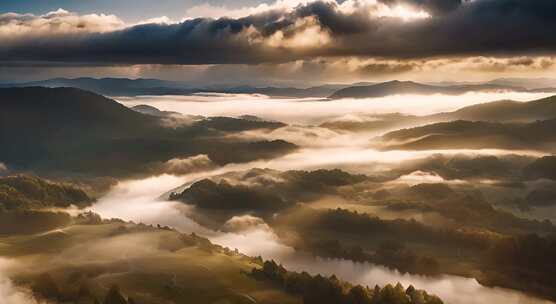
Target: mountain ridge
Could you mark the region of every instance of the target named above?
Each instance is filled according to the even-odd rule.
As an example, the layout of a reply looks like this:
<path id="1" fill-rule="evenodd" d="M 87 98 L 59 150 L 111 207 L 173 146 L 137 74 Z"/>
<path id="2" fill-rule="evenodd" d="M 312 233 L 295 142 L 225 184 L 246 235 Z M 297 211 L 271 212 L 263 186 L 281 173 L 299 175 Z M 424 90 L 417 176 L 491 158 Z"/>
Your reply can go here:
<path id="1" fill-rule="evenodd" d="M 270 129 L 282 127 L 282 123 L 247 120 L 225 117 L 215 117 L 199 119 L 187 124 L 180 124 L 170 127 L 164 124 L 164 117 L 142 114 L 101 95 L 75 88 L 52 88 L 31 87 L 0 89 L 0 147 L 0 160 L 10 168 L 17 171 L 36 170 L 43 172 L 61 172 L 77 174 L 104 174 L 110 176 L 119 176 L 148 171 L 151 163 L 164 162 L 174 158 L 183 158 L 205 153 L 213 161 L 220 164 L 251 161 L 257 159 L 279 156 L 292 151 L 296 146 L 285 141 L 274 140 L 243 141 L 226 139 L 226 134 L 257 129 Z"/>
<path id="2" fill-rule="evenodd" d="M 75 87 L 101 94 L 111 96 L 170 95 L 191 95 L 203 93 L 254 94 L 260 94 L 273 97 L 296 98 L 326 98 L 330 99 L 384 97 L 389 95 L 404 94 L 422 94 L 426 95 L 435 94 L 457 95 L 475 91 L 497 91 L 501 90 L 521 92 L 556 92 L 556 88 L 549 86 L 553 83 L 546 80 L 540 85 L 532 86 L 527 82 L 507 82 L 503 80 L 494 80 L 482 83 L 466 82 L 432 83 L 420 83 L 412 81 L 403 81 L 395 80 L 384 82 L 357 82 L 349 84 L 325 84 L 306 87 L 259 86 L 243 85 L 211 85 L 203 86 L 195 85 L 184 82 L 163 80 L 152 78 L 118 78 L 112 77 L 96 78 L 90 77 L 68 78 L 61 77 L 29 82 L 0 84 L 0 88 L 37 86 L 50 87 Z"/>
<path id="3" fill-rule="evenodd" d="M 424 84 L 411 81 L 401 81 L 395 80 L 376 84 L 361 86 L 353 86 L 338 90 L 328 97 L 331 99 L 356 98 L 374 98 L 383 97 L 391 95 L 407 94 L 430 95 L 436 94 L 459 95 L 469 92 L 476 91 L 514 91 L 523 92 L 528 90 L 520 87 L 508 86 L 493 84 L 472 84 L 460 85 L 440 86 Z"/>

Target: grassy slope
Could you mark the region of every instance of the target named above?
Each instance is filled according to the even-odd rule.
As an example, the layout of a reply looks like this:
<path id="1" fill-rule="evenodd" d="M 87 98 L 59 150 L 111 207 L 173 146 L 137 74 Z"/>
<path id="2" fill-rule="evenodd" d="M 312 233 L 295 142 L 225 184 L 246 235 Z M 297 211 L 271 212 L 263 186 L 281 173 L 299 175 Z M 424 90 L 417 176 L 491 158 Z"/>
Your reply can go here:
<path id="1" fill-rule="evenodd" d="M 286 294 L 266 283 L 257 281 L 243 273 L 260 266 L 256 260 L 215 246 L 203 244 L 188 244 L 184 239 L 191 241 L 191 236 L 183 236 L 174 231 L 114 222 L 96 225 L 73 225 L 57 231 L 29 236 L 0 238 L 0 256 L 16 258 L 25 256 L 26 267 L 13 278 L 21 285 L 32 285 L 40 274 L 47 273 L 53 277 L 65 300 L 75 297 L 80 287 L 86 286 L 93 298 L 102 299 L 112 285 L 117 283 L 125 297 L 132 297 L 140 303 L 252 303 L 252 298 L 259 303 L 300 303 L 299 299 Z"/>

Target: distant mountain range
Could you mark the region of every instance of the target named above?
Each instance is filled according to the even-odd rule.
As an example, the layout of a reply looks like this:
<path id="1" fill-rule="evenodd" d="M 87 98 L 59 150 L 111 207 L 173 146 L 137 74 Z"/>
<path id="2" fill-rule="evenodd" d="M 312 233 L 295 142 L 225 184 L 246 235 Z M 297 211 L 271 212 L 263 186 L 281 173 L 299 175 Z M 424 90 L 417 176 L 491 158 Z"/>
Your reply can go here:
<path id="1" fill-rule="evenodd" d="M 499 79 L 495 79 L 486 83 L 491 84 L 511 86 L 514 86 L 526 88 L 530 90 L 535 90 L 547 88 L 552 88 L 556 87 L 556 79 L 548 78 L 500 78 Z"/>
<path id="2" fill-rule="evenodd" d="M 484 83 L 448 83 L 424 84 L 408 81 L 392 81 L 380 83 L 361 82 L 352 84 L 327 84 L 305 88 L 269 86 L 265 87 L 245 86 L 211 86 L 201 87 L 181 82 L 151 79 L 103 78 L 84 78 L 58 78 L 22 83 L 0 84 L 0 87 L 27 87 L 31 86 L 52 87 L 74 87 L 104 95 L 111 96 L 167 95 L 188 95 L 204 93 L 255 94 L 260 94 L 273 97 L 296 98 L 328 98 L 332 99 L 351 98 L 373 98 L 399 94 L 414 94 L 427 95 L 436 94 L 457 95 L 475 91 L 551 92 L 556 92 L 556 81 L 551 82 L 550 79 L 541 79 L 537 86 L 532 84 L 534 80 L 499 79 Z"/>
<path id="3" fill-rule="evenodd" d="M 59 87 L 74 87 L 104 95 L 111 96 L 166 95 L 190 95 L 198 93 L 219 93 L 242 94 L 261 94 L 276 97 L 300 98 L 311 97 L 323 98 L 328 96 L 336 91 L 350 85 L 330 84 L 305 88 L 279 87 L 227 86 L 217 86 L 197 87 L 189 85 L 187 83 L 153 79 L 104 78 L 99 79 L 83 77 L 84 78 L 58 78 L 22 83 L 0 84 L 0 87 L 6 88 L 11 87 L 28 87 L 35 86 L 56 88 Z"/>
<path id="4" fill-rule="evenodd" d="M 150 95 L 181 95 L 194 93 L 194 91 L 189 89 L 185 83 L 168 81 L 156 79 L 139 79 L 117 78 L 102 78 L 98 79 L 94 78 L 83 77 L 81 78 L 58 78 L 22 83 L 0 85 L 0 87 L 31 87 L 35 86 L 56 88 L 61 87 L 73 87 L 93 92 L 104 95 L 113 96 L 127 96 Z"/>

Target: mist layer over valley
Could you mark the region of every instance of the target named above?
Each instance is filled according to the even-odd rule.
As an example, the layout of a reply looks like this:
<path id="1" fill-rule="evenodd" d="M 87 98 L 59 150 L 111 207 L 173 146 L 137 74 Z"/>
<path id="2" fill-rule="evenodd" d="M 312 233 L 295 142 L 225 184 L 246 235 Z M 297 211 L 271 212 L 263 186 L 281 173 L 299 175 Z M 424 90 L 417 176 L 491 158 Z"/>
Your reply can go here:
<path id="1" fill-rule="evenodd" d="M 70 91 L 76 99 L 87 98 L 88 105 L 103 103 L 102 110 L 90 106 L 83 117 L 104 112 L 102 123 L 83 120 L 86 139 L 64 130 L 74 122 L 63 120 L 48 123 L 50 130 L 58 130 L 60 143 L 65 139 L 94 140 L 94 146 L 59 144 L 57 150 L 29 131 L 25 135 L 51 154 L 49 158 L 5 152 L 2 191 L 0 253 L 13 263 L 35 265 L 57 253 L 67 258 L 29 272 L 14 266 L 0 282 L 12 302 L 40 299 L 92 299 L 120 293 L 141 303 L 154 303 L 170 296 L 172 302 L 184 298 L 272 303 L 310 303 L 290 288 L 262 281 L 256 271 L 276 271 L 291 278 L 297 272 L 364 286 L 366 296 L 375 299 L 392 288 L 417 302 L 413 288 L 431 293 L 446 303 L 501 303 L 518 304 L 551 303 L 556 297 L 551 273 L 547 273 L 554 244 L 556 213 L 552 121 L 556 115 L 556 100 L 544 93 L 469 93 L 461 95 L 402 95 L 358 100 L 278 99 L 258 95 L 210 94 L 187 96 L 145 96 L 117 98 L 124 105 L 79 91 Z M 199 284 L 216 291 L 213 298 L 203 291 L 190 293 L 183 283 L 188 278 L 199 280 Z M 227 277 L 214 286 L 201 274 L 205 266 L 217 277 L 222 273 Z M 64 89 L 31 89 L 53 94 L 52 105 L 65 94 Z M 29 93 L 22 89 L 6 89 L 10 101 Z M 46 181 L 20 173 L 38 172 L 56 182 Z M 18 116 L 28 110 L 15 102 L 9 104 Z M 155 283 L 140 287 L 133 283 L 142 276 Z M 89 249 L 93 253 L 74 260 L 73 252 Z M 77 276 L 80 286 L 63 282 L 68 276 Z M 275 268 L 264 260 L 274 260 L 288 271 Z M 55 245 L 52 250 L 42 251 L 51 238 Z M 8 114 L 4 116 L 20 127 L 24 125 Z M 198 258 L 201 264 L 189 269 L 189 262 Z M 17 222 L 24 220 L 34 223 L 23 228 Z M 435 303 L 436 298 L 426 295 L 427 303 Z M 227 276 L 235 277 L 238 283 L 231 284 Z M 92 246 L 80 244 L 90 238 Z M 29 142 L 15 142 L 21 148 Z M 127 157 L 134 150 L 141 154 Z M 180 269 L 170 272 L 171 264 Z"/>
<path id="2" fill-rule="evenodd" d="M 528 101 L 548 97 L 554 95 L 549 93 L 507 92 L 472 92 L 456 96 L 438 94 L 430 95 L 414 95 L 410 94 L 398 95 L 393 95 L 377 98 L 331 100 L 316 98 L 309 98 L 297 99 L 293 98 L 283 99 L 263 95 L 199 93 L 191 96 L 177 96 L 173 95 L 157 96 L 114 97 L 119 101 L 128 106 L 134 106 L 142 104 L 148 104 L 165 111 L 172 111 L 192 115 L 219 116 L 229 116 L 236 117 L 244 115 L 253 115 L 269 120 L 275 120 L 293 124 L 319 124 L 333 118 L 340 119 L 344 116 L 359 116 L 398 113 L 406 115 L 426 115 L 457 110 L 463 107 L 481 103 L 503 100 Z"/>
<path id="3" fill-rule="evenodd" d="M 425 226 L 459 230 L 478 220 L 452 217 L 451 211 L 402 203 L 407 191 L 425 191 L 419 199 L 444 200 L 438 191 L 454 191 L 453 200 L 462 192 L 467 200 L 478 200 L 495 207 L 492 217 L 474 229 L 514 235 L 538 229 L 541 234 L 552 233 L 551 205 L 527 207 L 516 201 L 539 189 L 552 186 L 551 177 L 530 177 L 534 163 L 551 154 L 551 150 L 533 149 L 457 149 L 449 148 L 414 151 L 377 149 L 373 142 L 397 126 L 393 125 L 373 125 L 356 129 L 338 128 L 337 122 L 369 122 L 387 120 L 400 121 L 398 115 L 411 118 L 404 122 L 406 128 L 435 123 L 435 113 L 459 110 L 461 106 L 479 105 L 499 97 L 495 95 L 476 100 L 478 94 L 471 94 L 464 99 L 452 100 L 453 96 L 433 96 L 429 103 L 403 109 L 404 114 L 392 114 L 386 104 L 396 104 L 398 98 L 412 98 L 425 101 L 424 96 L 403 96 L 382 100 L 318 102 L 313 101 L 281 100 L 236 95 L 202 96 L 191 99 L 179 97 L 141 97 L 123 100 L 130 107 L 145 103 L 181 115 L 230 116 L 253 120 L 285 120 L 290 124 L 273 130 L 250 130 L 230 135 L 230 139 L 284 139 L 299 146 L 299 150 L 281 157 L 208 169 L 202 167 L 199 172 L 180 176 L 162 175 L 146 179 L 121 182 L 90 209 L 106 218 L 116 218 L 156 225 L 167 225 L 185 232 L 194 232 L 207 237 L 216 244 L 238 249 L 245 254 L 278 261 L 289 269 L 327 275 L 337 274 L 341 279 L 364 285 L 384 284 L 399 282 L 433 292 L 449 303 L 544 303 L 540 299 L 499 287 L 484 287 L 469 273 L 465 277 L 446 274 L 426 274 L 382 266 L 346 255 L 300 249 L 290 232 L 285 232 L 277 211 L 286 213 L 285 219 L 295 217 L 295 213 L 308 211 L 291 209 L 308 207 L 313 210 L 343 210 L 374 215 L 387 220 L 410 219 Z M 364 183 L 351 190 L 344 183 L 339 193 L 320 190 L 316 197 L 310 194 L 311 180 L 301 194 L 293 194 L 293 201 L 306 206 L 274 209 L 269 216 L 255 207 L 233 207 L 238 193 L 222 194 L 221 200 L 230 200 L 231 207 L 208 209 L 168 198 L 210 178 L 217 183 L 240 187 L 244 191 L 261 183 L 263 191 L 270 191 L 272 183 L 284 184 L 278 172 L 301 170 L 339 169 L 350 174 L 365 174 Z M 311 106 L 311 115 L 295 116 L 303 106 Z M 523 230 L 504 230 L 506 225 L 523 225 Z M 514 96 L 525 104 L 529 98 L 545 96 Z M 284 199 L 285 191 L 301 191 L 285 187 L 279 195 Z M 510 214 L 532 219 L 529 224 Z M 431 108 L 431 104 L 444 100 L 446 104 Z M 258 196 L 255 200 L 270 200 L 270 197 Z M 260 175 L 261 180 L 246 178 Z M 464 274 L 450 269 L 447 273 Z M 375 197 L 372 201 L 359 195 Z M 376 198 L 386 194 L 390 199 Z"/>

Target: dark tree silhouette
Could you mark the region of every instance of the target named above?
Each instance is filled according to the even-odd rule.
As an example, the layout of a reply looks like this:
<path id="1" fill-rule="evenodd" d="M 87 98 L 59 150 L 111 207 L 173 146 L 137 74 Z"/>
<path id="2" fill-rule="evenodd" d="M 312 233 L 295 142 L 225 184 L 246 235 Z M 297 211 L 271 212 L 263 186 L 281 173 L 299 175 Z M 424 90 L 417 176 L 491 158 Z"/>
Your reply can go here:
<path id="1" fill-rule="evenodd" d="M 127 300 L 121 295 L 119 287 L 116 285 L 112 285 L 112 286 L 108 292 L 103 303 L 104 304 L 128 304 Z"/>

